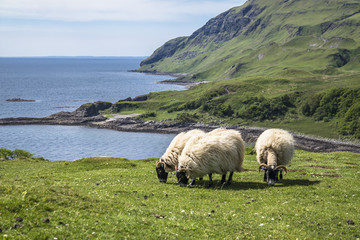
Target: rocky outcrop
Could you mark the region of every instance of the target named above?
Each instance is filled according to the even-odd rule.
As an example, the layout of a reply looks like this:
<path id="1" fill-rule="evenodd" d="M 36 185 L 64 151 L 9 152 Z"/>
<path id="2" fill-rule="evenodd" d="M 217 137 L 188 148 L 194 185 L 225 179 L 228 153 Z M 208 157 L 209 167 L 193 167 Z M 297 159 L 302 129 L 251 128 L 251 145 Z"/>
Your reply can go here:
<path id="1" fill-rule="evenodd" d="M 93 103 L 89 103 L 81 105 L 81 106 L 72 113 L 74 116 L 81 117 L 89 117 L 96 116 L 100 113 L 98 112 L 109 108 L 113 105 L 109 102 L 100 101 Z"/>
<path id="2" fill-rule="evenodd" d="M 23 117 L 13 118 L 6 118 L 0 119 L 0 125 L 83 125 L 87 123 L 92 123 L 96 122 L 105 121 L 107 118 L 100 115 L 89 117 L 83 117 L 74 115 L 74 113 L 68 112 L 64 112 L 64 111 L 42 118 Z"/>
<path id="3" fill-rule="evenodd" d="M 141 62 L 140 66 L 144 65 L 151 64 L 160 60 L 164 58 L 173 56 L 175 52 L 184 47 L 186 43 L 187 37 L 178 37 L 167 42 L 162 46 L 156 50 L 155 51 L 150 57 L 146 59 Z"/>

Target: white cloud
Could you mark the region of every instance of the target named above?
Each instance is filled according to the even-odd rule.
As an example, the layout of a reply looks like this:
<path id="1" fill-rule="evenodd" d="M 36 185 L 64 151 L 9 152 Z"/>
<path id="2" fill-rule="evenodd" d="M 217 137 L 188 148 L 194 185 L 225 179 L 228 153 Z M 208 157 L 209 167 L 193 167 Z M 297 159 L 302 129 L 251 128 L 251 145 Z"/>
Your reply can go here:
<path id="1" fill-rule="evenodd" d="M 0 0 L 0 14 L 1 18 L 11 18 L 30 19 L 49 20 L 72 21 L 95 21 L 99 20 L 120 21 L 180 21 L 187 16 L 194 16 L 207 14 L 210 15 L 216 15 L 234 6 L 242 5 L 245 0 L 236 1 L 234 0 L 214 1 L 208 0 L 203 1 L 187 0 L 98 0 Z"/>

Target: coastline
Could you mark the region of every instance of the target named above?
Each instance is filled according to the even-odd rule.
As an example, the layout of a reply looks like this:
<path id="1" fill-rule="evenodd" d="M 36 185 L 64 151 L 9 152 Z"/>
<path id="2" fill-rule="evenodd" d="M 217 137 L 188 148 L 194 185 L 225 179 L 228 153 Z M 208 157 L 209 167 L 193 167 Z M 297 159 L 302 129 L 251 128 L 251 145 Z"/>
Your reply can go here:
<path id="1" fill-rule="evenodd" d="M 197 128 L 206 131 L 210 131 L 221 126 L 216 125 L 193 123 L 180 123 L 174 122 L 170 123 L 150 121 L 145 121 L 133 118 L 133 116 L 128 116 L 112 118 L 108 118 L 101 115 L 86 117 L 77 115 L 76 112 L 61 112 L 42 118 L 28 118 L 24 117 L 16 118 L 6 118 L 0 119 L 0 126 L 13 125 L 59 125 L 84 126 L 103 129 L 109 129 L 118 131 L 137 132 L 159 133 L 168 134 L 175 134 Z M 340 151 L 360 153 L 360 144 L 350 142 L 346 142 L 332 139 L 327 139 L 308 136 L 296 133 L 292 133 L 296 141 L 295 148 L 298 150 L 303 150 L 311 152 L 336 152 Z M 245 142 L 252 144 L 256 141 L 257 137 L 267 128 L 263 128 L 240 126 L 222 126 L 230 129 L 234 129 L 240 131 Z"/>
<path id="2" fill-rule="evenodd" d="M 127 70 L 129 71 L 127 72 L 135 72 L 147 74 L 151 75 L 155 75 L 168 76 L 175 77 L 175 79 L 169 80 L 165 80 L 157 82 L 157 84 L 171 84 L 183 86 L 188 89 L 208 82 L 209 81 L 196 81 L 184 80 L 185 77 L 190 77 L 194 76 L 192 74 L 180 73 L 169 73 L 165 72 L 149 71 Z"/>

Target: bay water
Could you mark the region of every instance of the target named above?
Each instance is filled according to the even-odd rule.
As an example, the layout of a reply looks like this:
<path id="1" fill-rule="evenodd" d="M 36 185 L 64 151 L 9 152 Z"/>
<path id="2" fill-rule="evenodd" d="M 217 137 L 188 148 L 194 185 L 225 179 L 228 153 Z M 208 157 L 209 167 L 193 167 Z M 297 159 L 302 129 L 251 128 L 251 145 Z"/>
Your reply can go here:
<path id="1" fill-rule="evenodd" d="M 159 81 L 171 79 L 171 76 L 150 75 L 128 71 L 139 67 L 142 58 L 138 57 L 104 58 L 83 57 L 81 58 L 0 58 L 0 118 L 17 117 L 44 117 L 60 111 L 73 111 L 81 105 L 88 102 L 103 101 L 115 102 L 128 97 L 133 97 L 151 92 L 156 92 L 168 90 L 184 90 L 182 86 L 163 84 L 158 84 Z M 170 134 L 163 134 L 124 132 L 102 129 L 95 129 L 86 127 L 70 126 L 23 125 L 25 126 L 0 126 L 0 147 L 11 149 L 24 149 L 36 155 L 52 160 L 74 160 L 80 158 L 94 156 L 105 156 L 124 157 L 130 159 L 137 159 L 153 157 L 160 157 L 174 136 Z M 18 98 L 36 101 L 33 102 L 10 102 L 5 100 L 13 98 Z"/>

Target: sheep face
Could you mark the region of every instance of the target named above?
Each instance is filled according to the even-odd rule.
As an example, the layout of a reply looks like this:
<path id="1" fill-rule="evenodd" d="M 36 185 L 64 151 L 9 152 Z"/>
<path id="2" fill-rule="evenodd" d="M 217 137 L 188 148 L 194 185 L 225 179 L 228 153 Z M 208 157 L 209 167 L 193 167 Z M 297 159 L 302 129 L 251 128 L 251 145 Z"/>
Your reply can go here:
<path id="1" fill-rule="evenodd" d="M 158 178 L 161 183 L 166 183 L 168 175 L 168 172 L 166 172 L 165 167 L 166 163 L 158 161 L 156 163 L 156 170 Z"/>
<path id="2" fill-rule="evenodd" d="M 178 180 L 179 185 L 182 187 L 186 187 L 188 183 L 188 179 L 189 180 L 187 176 L 186 171 L 182 170 L 176 172 L 176 176 Z"/>
<path id="3" fill-rule="evenodd" d="M 264 170 L 264 181 L 267 181 L 269 186 L 274 186 L 275 184 L 275 183 L 279 182 L 279 172 L 280 174 L 280 180 L 282 180 L 283 176 L 282 171 L 284 170 L 286 175 L 287 169 L 283 166 L 277 166 L 279 167 L 263 165 L 261 166 L 260 166 L 259 170 L 262 169 Z"/>
<path id="4" fill-rule="evenodd" d="M 270 186 L 274 186 L 277 181 L 278 183 L 278 174 L 279 170 L 276 169 L 275 166 L 270 166 L 266 171 L 266 175 L 269 187 Z"/>

